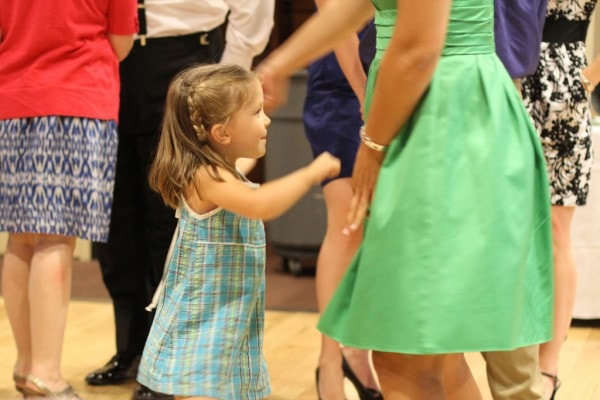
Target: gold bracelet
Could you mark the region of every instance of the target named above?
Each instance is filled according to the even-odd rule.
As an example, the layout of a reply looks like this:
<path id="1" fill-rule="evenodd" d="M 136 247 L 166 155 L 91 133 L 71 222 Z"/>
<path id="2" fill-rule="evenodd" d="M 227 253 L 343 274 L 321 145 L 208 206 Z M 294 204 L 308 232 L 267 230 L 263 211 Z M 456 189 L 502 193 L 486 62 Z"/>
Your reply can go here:
<path id="1" fill-rule="evenodd" d="M 379 144 L 373 141 L 370 137 L 366 135 L 366 125 L 362 125 L 360 129 L 360 138 L 363 143 L 369 148 L 376 151 L 381 152 L 386 152 L 388 148 L 388 146 Z"/>

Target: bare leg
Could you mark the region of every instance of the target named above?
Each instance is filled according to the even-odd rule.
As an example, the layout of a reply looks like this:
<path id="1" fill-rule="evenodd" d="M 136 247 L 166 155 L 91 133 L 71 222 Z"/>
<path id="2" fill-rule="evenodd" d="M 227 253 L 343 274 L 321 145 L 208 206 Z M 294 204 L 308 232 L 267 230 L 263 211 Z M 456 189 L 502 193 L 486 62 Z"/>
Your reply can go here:
<path id="1" fill-rule="evenodd" d="M 29 297 L 29 286 L 30 264 L 33 251 L 30 245 L 22 242 L 22 235 L 14 234 L 9 234 L 7 247 L 3 262 L 2 289 L 6 308 L 17 351 L 17 359 L 15 365 L 14 372 L 21 376 L 25 376 L 30 372 L 31 364 L 31 349 Z"/>
<path id="2" fill-rule="evenodd" d="M 477 387 L 465 362 L 461 361 L 462 354 L 418 355 L 409 355 L 394 353 L 373 352 L 373 361 L 380 381 L 385 400 L 445 400 L 453 398 L 467 400 L 480 400 L 481 396 Z M 448 385 L 454 393 L 447 394 Z M 450 370 L 458 367 L 458 372 Z"/>
<path id="3" fill-rule="evenodd" d="M 464 356 L 464 353 L 447 355 L 444 367 L 444 383 L 445 389 L 448 399 L 465 400 L 479 400 L 482 398 L 479 390 Z"/>
<path id="4" fill-rule="evenodd" d="M 11 279 L 17 279 L 22 286 L 17 289 L 27 293 L 16 298 L 13 293 L 9 293 L 10 313 L 25 312 L 19 316 L 10 316 L 18 352 L 16 371 L 20 374 L 32 374 L 40 379 L 53 391 L 60 391 L 69 386 L 60 373 L 62 349 L 71 284 L 72 258 L 76 238 L 55 235 L 33 234 L 10 234 L 4 265 L 8 268 Z M 28 270 L 26 278 L 22 270 Z"/>
<path id="5" fill-rule="evenodd" d="M 554 319 L 553 340 L 540 345 L 540 365 L 542 371 L 553 375 L 557 375 L 560 350 L 568 332 L 570 326 L 575 300 L 577 280 L 577 271 L 571 247 L 571 225 L 576 207 L 570 207 L 552 206 L 553 228 L 555 301 L 554 306 Z M 549 398 L 553 389 L 553 380 L 544 377 L 545 398 Z"/>
<path id="6" fill-rule="evenodd" d="M 342 234 L 342 229 L 346 222 L 346 217 L 352 194 L 349 177 L 331 181 L 323 188 L 328 216 L 326 234 L 324 238 L 317 262 L 316 285 L 318 307 L 320 312 L 325 309 L 348 265 L 352 259 L 362 239 L 362 235 L 358 232 L 350 236 Z M 336 400 L 345 398 L 343 389 L 342 356 L 340 344 L 322 334 L 321 352 L 319 359 L 319 395 L 324 400 Z M 370 367 L 368 350 L 346 349 L 344 353 L 352 369 L 366 387 L 377 388 L 376 382 Z"/>

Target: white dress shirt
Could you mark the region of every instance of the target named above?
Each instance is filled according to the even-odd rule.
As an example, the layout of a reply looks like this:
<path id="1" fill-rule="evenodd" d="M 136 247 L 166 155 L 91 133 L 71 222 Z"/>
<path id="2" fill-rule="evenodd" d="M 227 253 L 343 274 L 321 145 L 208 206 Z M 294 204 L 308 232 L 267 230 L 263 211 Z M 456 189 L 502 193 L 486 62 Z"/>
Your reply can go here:
<path id="1" fill-rule="evenodd" d="M 204 31 L 210 31 L 223 24 L 230 12 L 225 38 L 226 44 L 221 63 L 236 64 L 250 68 L 254 57 L 262 52 L 268 42 L 273 25 L 275 0 L 145 0 L 147 28 L 146 38 L 154 38 L 178 36 Z"/>

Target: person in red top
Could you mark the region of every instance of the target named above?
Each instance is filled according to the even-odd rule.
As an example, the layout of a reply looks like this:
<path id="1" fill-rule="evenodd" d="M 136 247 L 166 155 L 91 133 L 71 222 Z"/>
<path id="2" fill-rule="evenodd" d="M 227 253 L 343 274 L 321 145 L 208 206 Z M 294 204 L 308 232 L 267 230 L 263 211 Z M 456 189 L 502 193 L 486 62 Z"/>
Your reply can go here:
<path id="1" fill-rule="evenodd" d="M 8 231 L 8 244 L 3 260 L 2 291 L 17 350 L 13 376 L 16 389 L 26 396 L 68 399 L 80 399 L 60 372 L 62 350 L 71 282 L 72 256 L 76 238 L 105 242 L 108 237 L 117 148 L 117 123 L 119 104 L 119 63 L 130 51 L 138 25 L 136 0 L 17 0 L 0 0 L 0 161 L 0 231 Z"/>

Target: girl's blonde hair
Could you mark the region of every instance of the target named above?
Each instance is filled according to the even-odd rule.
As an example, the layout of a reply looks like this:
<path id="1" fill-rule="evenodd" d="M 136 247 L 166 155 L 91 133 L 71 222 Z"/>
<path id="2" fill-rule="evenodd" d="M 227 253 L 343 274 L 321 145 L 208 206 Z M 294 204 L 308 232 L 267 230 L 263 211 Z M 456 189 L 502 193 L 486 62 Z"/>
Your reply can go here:
<path id="1" fill-rule="evenodd" d="M 253 85 L 258 78 L 253 72 L 235 65 L 224 65 L 212 64 L 191 67 L 179 73 L 171 82 L 168 90 L 161 133 L 154 160 L 151 166 L 149 176 L 150 187 L 160 193 L 165 203 L 173 208 L 177 208 L 184 188 L 193 181 L 195 173 L 200 166 L 207 166 L 209 173 L 215 180 L 222 180 L 216 167 L 222 167 L 238 177 L 235 165 L 213 149 L 209 140 L 209 134 L 214 125 L 227 123 L 232 116 L 251 100 Z"/>

